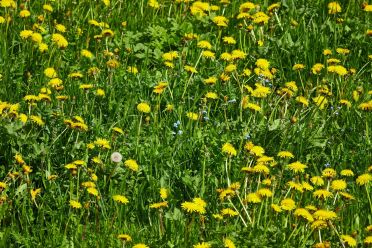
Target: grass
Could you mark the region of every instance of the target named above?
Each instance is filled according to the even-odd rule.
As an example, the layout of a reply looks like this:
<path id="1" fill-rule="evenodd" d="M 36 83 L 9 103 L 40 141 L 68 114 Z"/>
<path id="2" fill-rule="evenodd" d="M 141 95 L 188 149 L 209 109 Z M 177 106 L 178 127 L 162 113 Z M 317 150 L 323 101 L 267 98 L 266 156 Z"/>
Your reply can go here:
<path id="1" fill-rule="evenodd" d="M 371 161 L 371 45 L 370 6 L 358 1 L 348 3 L 340 1 L 334 14 L 328 1 L 283 1 L 276 5 L 271 1 L 261 1 L 252 5 L 239 1 L 107 1 L 41 1 L 19 2 L 0 0 L 0 9 L 0 247 L 262 247 L 368 247 L 372 244 Z M 121 154 L 121 158 L 110 158 L 115 151 Z M 228 44 L 226 37 L 232 37 L 235 44 Z M 54 34 L 62 34 L 62 40 L 56 40 Z"/>

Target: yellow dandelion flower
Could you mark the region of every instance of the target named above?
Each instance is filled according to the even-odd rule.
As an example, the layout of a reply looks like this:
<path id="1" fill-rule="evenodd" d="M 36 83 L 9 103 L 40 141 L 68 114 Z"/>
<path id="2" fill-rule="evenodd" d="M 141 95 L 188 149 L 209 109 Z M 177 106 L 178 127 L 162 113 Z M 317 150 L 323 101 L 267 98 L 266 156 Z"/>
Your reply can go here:
<path id="1" fill-rule="evenodd" d="M 222 16 L 216 16 L 212 18 L 212 20 L 217 26 L 222 27 L 227 27 L 228 25 L 229 20 L 226 17 Z"/>
<path id="2" fill-rule="evenodd" d="M 271 204 L 271 208 L 276 212 L 278 213 L 282 212 L 282 209 L 279 205 L 275 204 Z"/>
<path id="3" fill-rule="evenodd" d="M 363 10 L 367 12 L 372 12 L 372 5 L 367 4 L 367 5 L 364 6 Z"/>
<path id="4" fill-rule="evenodd" d="M 251 203 L 260 203 L 262 201 L 260 195 L 257 193 L 250 193 L 246 195 L 245 200 L 246 202 Z"/>
<path id="5" fill-rule="evenodd" d="M 185 71 L 195 74 L 195 73 L 199 73 L 198 72 L 195 67 L 189 65 L 185 65 L 184 67 Z"/>
<path id="6" fill-rule="evenodd" d="M 94 57 L 93 53 L 92 53 L 88 50 L 84 49 L 81 51 L 81 55 L 84 57 L 91 59 Z"/>
<path id="7" fill-rule="evenodd" d="M 68 42 L 63 35 L 56 33 L 57 34 L 52 34 L 52 40 L 59 48 L 63 48 L 62 49 L 67 47 L 68 46 Z"/>
<path id="8" fill-rule="evenodd" d="M 193 245 L 193 248 L 211 248 L 211 245 L 209 243 L 205 242 L 200 242 L 202 243 L 199 243 L 195 245 Z"/>
<path id="9" fill-rule="evenodd" d="M 142 243 L 137 243 L 139 244 L 135 244 L 132 248 L 148 248 L 150 247 Z"/>
<path id="10" fill-rule="evenodd" d="M 371 180 L 372 182 L 372 175 L 368 173 L 364 173 L 366 174 L 363 174 L 357 177 L 359 178 L 356 179 L 356 183 L 359 185 L 365 185 L 369 183 Z"/>
<path id="11" fill-rule="evenodd" d="M 256 5 L 254 3 L 250 2 L 246 2 L 242 4 L 241 4 L 239 8 L 239 11 L 240 13 L 245 12 L 249 12 L 251 10 L 256 8 Z"/>
<path id="12" fill-rule="evenodd" d="M 267 9 L 270 13 L 271 12 L 279 8 L 280 8 L 281 4 L 279 3 L 273 3 L 275 4 L 271 4 Z"/>
<path id="13" fill-rule="evenodd" d="M 252 16 L 253 20 L 254 23 L 261 24 L 267 24 L 270 18 L 270 17 L 263 12 L 258 12 L 256 13 Z"/>
<path id="14" fill-rule="evenodd" d="M 326 199 L 331 197 L 334 195 L 331 192 L 326 189 L 321 189 L 317 190 L 313 192 L 313 196 L 319 199 Z"/>
<path id="15" fill-rule="evenodd" d="M 233 217 L 239 215 L 239 213 L 234 210 L 230 208 L 225 208 L 221 210 L 221 214 L 222 216 L 226 216 Z"/>
<path id="16" fill-rule="evenodd" d="M 306 209 L 311 211 L 315 211 L 318 210 L 315 206 L 311 205 L 309 205 L 305 206 Z"/>
<path id="17" fill-rule="evenodd" d="M 139 166 L 135 160 L 131 159 L 127 160 L 124 163 L 124 165 L 133 171 L 137 172 L 139 170 Z"/>
<path id="18" fill-rule="evenodd" d="M 348 200 L 353 200 L 356 198 L 354 196 L 346 192 L 339 192 L 339 194 L 343 197 Z"/>
<path id="19" fill-rule="evenodd" d="M 95 187 L 89 187 L 88 186 L 87 191 L 90 195 L 97 196 L 98 196 L 99 192 L 98 191 Z"/>
<path id="20" fill-rule="evenodd" d="M 237 155 L 237 151 L 236 150 L 233 146 L 233 145 L 229 143 L 225 143 L 222 147 L 222 152 L 228 155 L 229 156 L 235 156 Z"/>
<path id="21" fill-rule="evenodd" d="M 161 188 L 160 191 L 160 196 L 163 200 L 167 199 L 168 195 L 168 190 L 165 188 Z"/>
<path id="22" fill-rule="evenodd" d="M 43 6 L 43 10 L 44 10 L 51 13 L 52 11 L 53 13 L 53 7 L 52 6 L 48 4 L 44 4 Z"/>
<path id="23" fill-rule="evenodd" d="M 294 158 L 294 156 L 291 152 L 287 151 L 280 151 L 277 155 L 278 157 L 283 158 Z"/>
<path id="24" fill-rule="evenodd" d="M 326 98 L 323 96 L 318 96 L 313 98 L 314 103 L 318 106 L 320 110 L 324 109 L 325 106 L 328 102 L 327 98 Z"/>
<path id="25" fill-rule="evenodd" d="M 302 185 L 303 189 L 307 190 L 308 191 L 312 191 L 314 189 L 313 186 L 312 186 L 307 182 L 302 182 Z"/>
<path id="26" fill-rule="evenodd" d="M 287 185 L 292 189 L 294 189 L 300 192 L 303 192 L 303 187 L 301 183 L 297 183 L 293 181 L 289 181 L 288 183 L 287 181 Z"/>
<path id="27" fill-rule="evenodd" d="M 313 216 L 304 208 L 297 208 L 294 212 L 294 214 L 295 216 L 299 216 L 304 218 L 309 222 L 313 222 L 314 220 Z"/>
<path id="28" fill-rule="evenodd" d="M 320 63 L 316 63 L 318 64 L 314 64 L 311 70 L 313 74 L 319 74 L 322 70 L 324 67 L 324 65 Z"/>
<path id="29" fill-rule="evenodd" d="M 29 10 L 25 9 L 23 10 L 21 10 L 19 14 L 20 17 L 22 18 L 26 18 L 30 16 L 31 14 Z"/>
<path id="30" fill-rule="evenodd" d="M 340 65 L 330 65 L 329 67 L 328 65 L 327 71 L 333 73 L 335 73 L 341 76 L 344 76 L 348 74 L 348 72 L 346 68 Z"/>
<path id="31" fill-rule="evenodd" d="M 341 237 L 342 241 L 350 247 L 355 247 L 357 246 L 357 242 L 354 238 L 349 235 L 341 235 Z"/>
<path id="32" fill-rule="evenodd" d="M 124 133 L 123 129 L 122 129 L 118 127 L 114 127 L 112 130 L 117 133 L 121 134 L 125 134 Z"/>
<path id="33" fill-rule="evenodd" d="M 119 239 L 125 242 L 131 242 L 132 240 L 131 236 L 127 234 L 120 234 L 116 237 Z"/>
<path id="34" fill-rule="evenodd" d="M 334 178 L 337 174 L 337 173 L 334 169 L 330 168 L 327 168 L 322 171 L 322 176 L 326 178 Z"/>
<path id="35" fill-rule="evenodd" d="M 295 64 L 292 68 L 292 70 L 301 70 L 305 68 L 306 67 L 302 64 Z"/>
<path id="36" fill-rule="evenodd" d="M 331 2 L 329 3 L 328 4 L 328 13 L 331 14 L 336 14 L 341 12 L 342 10 L 340 4 L 337 2 Z"/>
<path id="37" fill-rule="evenodd" d="M 207 92 L 205 96 L 207 99 L 218 99 L 218 97 L 217 93 L 213 92 Z"/>
<path id="38" fill-rule="evenodd" d="M 332 180 L 331 187 L 332 189 L 336 191 L 342 191 L 346 189 L 347 185 L 346 181 L 344 180 L 334 180 L 333 182 Z"/>
<path id="39" fill-rule="evenodd" d="M 258 59 L 255 64 L 256 64 L 256 66 L 262 70 L 268 70 L 270 65 L 269 61 L 265 59 Z"/>
<path id="40" fill-rule="evenodd" d="M 258 195 L 262 197 L 272 197 L 273 195 L 273 193 L 270 189 L 266 188 L 261 188 L 263 189 L 259 189 L 257 192 Z"/>
<path id="41" fill-rule="evenodd" d="M 281 210 L 282 209 L 288 211 L 290 211 L 296 208 L 296 204 L 294 200 L 290 198 L 285 198 L 287 199 L 283 199 L 280 203 Z"/>
<path id="42" fill-rule="evenodd" d="M 127 68 L 127 72 L 134 74 L 138 74 L 138 70 L 137 67 L 133 66 L 128 66 Z"/>
<path id="43" fill-rule="evenodd" d="M 224 189 L 220 192 L 219 197 L 219 198 L 221 201 L 228 197 L 231 197 L 235 195 L 235 191 L 230 188 L 226 189 Z"/>
<path id="44" fill-rule="evenodd" d="M 336 52 L 339 54 L 345 55 L 350 53 L 350 50 L 349 49 L 341 48 L 336 48 Z"/>
<path id="45" fill-rule="evenodd" d="M 227 238 L 225 238 L 224 241 L 224 247 L 227 248 L 236 248 L 235 244 L 234 243 L 231 239 Z"/>
<path id="46" fill-rule="evenodd" d="M 195 213 L 193 212 L 197 213 L 202 214 L 206 213 L 206 211 L 204 207 L 199 205 L 200 204 L 197 204 L 193 202 L 186 202 L 188 201 L 181 203 L 182 210 L 183 208 L 186 212 L 191 213 Z"/>
<path id="47" fill-rule="evenodd" d="M 17 153 L 14 157 L 17 163 L 21 165 L 25 164 L 25 162 L 22 156 L 22 155 Z"/>
<path id="48" fill-rule="evenodd" d="M 139 103 L 137 106 L 137 110 L 140 112 L 145 113 L 149 113 L 151 112 L 151 108 L 150 105 L 147 104 L 147 103 L 141 102 L 143 103 Z"/>
<path id="49" fill-rule="evenodd" d="M 167 88 L 168 84 L 167 82 L 160 82 L 154 87 L 153 92 L 157 94 L 162 94 L 166 88 Z"/>
<path id="50" fill-rule="evenodd" d="M 20 32 L 20 36 L 22 39 L 26 39 L 32 36 L 33 32 L 32 30 L 24 30 Z"/>
<path id="51" fill-rule="evenodd" d="M 263 164 L 258 164 L 253 167 L 253 172 L 259 173 L 268 174 L 270 173 L 270 169 L 265 165 Z"/>
<path id="52" fill-rule="evenodd" d="M 108 140 L 100 138 L 97 138 L 94 142 L 95 145 L 102 148 L 107 149 L 111 149 L 111 147 Z"/>
<path id="53" fill-rule="evenodd" d="M 232 59 L 232 55 L 230 53 L 226 52 L 225 52 L 220 55 L 220 59 L 224 61 L 231 61 Z"/>
<path id="54" fill-rule="evenodd" d="M 0 180 L 0 189 L 6 189 L 7 188 L 7 184 L 5 182 L 1 182 Z"/>
<path id="55" fill-rule="evenodd" d="M 177 51 L 169 51 L 171 52 L 164 53 L 162 56 L 163 60 L 169 61 L 173 61 L 175 59 L 179 57 L 179 55 Z"/>
<path id="56" fill-rule="evenodd" d="M 31 115 L 30 118 L 30 120 L 39 126 L 44 126 L 45 124 L 45 123 L 40 116 Z"/>
<path id="57" fill-rule="evenodd" d="M 371 111 L 372 109 L 372 100 L 370 100 L 370 101 L 362 103 L 359 105 L 358 104 L 358 108 L 363 110 L 366 111 Z"/>
<path id="58" fill-rule="evenodd" d="M 337 64 L 341 62 L 339 59 L 333 58 L 329 58 L 328 60 L 327 58 L 327 63 L 330 64 Z M 331 66 L 332 70 L 334 70 L 334 66 L 333 69 Z"/>
<path id="59" fill-rule="evenodd" d="M 228 74 L 224 73 L 223 72 L 220 76 L 220 80 L 224 82 L 226 82 L 230 80 L 230 76 Z"/>
<path id="60" fill-rule="evenodd" d="M 212 217 L 217 220 L 222 220 L 223 218 L 223 216 L 219 214 L 213 214 Z"/>
<path id="61" fill-rule="evenodd" d="M 155 9 L 159 9 L 160 7 L 160 5 L 158 1 L 156 0 L 149 0 L 148 3 L 149 6 Z"/>
<path id="62" fill-rule="evenodd" d="M 156 209 L 168 207 L 168 203 L 167 201 L 163 201 L 165 202 L 154 203 L 149 206 L 149 208 L 153 208 Z"/>
<path id="63" fill-rule="evenodd" d="M 78 209 L 82 207 L 81 203 L 78 201 L 74 200 L 70 200 L 70 202 L 69 203 L 72 208 Z"/>
<path id="64" fill-rule="evenodd" d="M 368 236 L 362 241 L 367 245 L 371 245 L 372 243 L 372 236 Z"/>
<path id="65" fill-rule="evenodd" d="M 49 78 L 57 78 L 57 73 L 54 68 L 50 67 L 48 69 L 47 67 L 44 71 L 44 75 Z"/>
<path id="66" fill-rule="evenodd" d="M 352 170 L 348 169 L 345 169 L 341 171 L 340 174 L 340 175 L 345 176 L 354 176 L 354 172 Z"/>
<path id="67" fill-rule="evenodd" d="M 81 185 L 86 188 L 92 188 L 96 187 L 96 184 L 94 182 L 90 181 L 85 181 L 87 182 L 83 182 Z"/>
<path id="68" fill-rule="evenodd" d="M 236 40 L 232 37 L 228 36 L 224 36 L 226 37 L 223 37 L 223 42 L 227 44 L 236 44 Z"/>
<path id="69" fill-rule="evenodd" d="M 265 151 L 263 147 L 254 145 L 250 150 L 250 154 L 254 155 L 255 156 L 260 157 L 264 155 Z"/>
<path id="70" fill-rule="evenodd" d="M 39 44 L 42 43 L 42 39 L 43 39 L 42 35 L 40 33 L 34 32 L 33 34 L 32 32 L 31 38 L 32 42 L 33 40 L 34 42 Z"/>
<path id="71" fill-rule="evenodd" d="M 191 112 L 187 112 L 189 113 L 186 113 L 186 116 L 191 120 L 195 120 L 195 121 L 199 119 L 199 114 Z"/>
<path id="72" fill-rule="evenodd" d="M 125 196 L 121 195 L 113 195 L 112 198 L 114 201 L 120 203 L 125 204 L 129 203 L 129 201 Z"/>
<path id="73" fill-rule="evenodd" d="M 212 47 L 211 43 L 205 40 L 201 40 L 203 41 L 199 41 L 197 44 L 197 47 L 204 49 L 206 49 L 211 50 L 212 48 Z"/>
<path id="74" fill-rule="evenodd" d="M 37 188 L 39 189 L 31 189 L 30 192 L 32 200 L 35 201 L 37 195 L 40 194 L 41 190 L 41 188 Z"/>
<path id="75" fill-rule="evenodd" d="M 311 227 L 313 229 L 322 229 L 327 227 L 327 222 L 323 220 L 314 220 L 316 221 L 312 222 Z"/>
<path id="76" fill-rule="evenodd" d="M 337 218 L 337 214 L 333 211 L 329 210 L 321 209 L 314 212 L 313 217 L 318 220 L 324 220 L 322 221 L 332 220 Z"/>
<path id="77" fill-rule="evenodd" d="M 288 165 L 287 168 L 295 173 L 304 173 L 306 168 L 307 168 L 307 166 L 298 161 L 294 162 Z"/>
<path id="78" fill-rule="evenodd" d="M 211 51 L 207 50 L 203 51 L 202 50 L 201 56 L 202 54 L 202 57 L 209 59 L 215 59 L 215 53 Z"/>

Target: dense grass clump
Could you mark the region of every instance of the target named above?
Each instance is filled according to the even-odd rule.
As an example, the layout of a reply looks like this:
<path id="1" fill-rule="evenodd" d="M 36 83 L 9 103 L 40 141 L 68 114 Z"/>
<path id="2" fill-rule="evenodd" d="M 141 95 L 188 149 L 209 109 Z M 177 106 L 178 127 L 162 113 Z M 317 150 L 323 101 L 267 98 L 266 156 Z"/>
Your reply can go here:
<path id="1" fill-rule="evenodd" d="M 250 2 L 226 0 L 162 0 L 28 1 L 0 0 L 0 247 L 191 247 L 198 248 L 223 247 L 370 247 L 372 243 L 372 151 L 371 147 L 372 109 L 372 5 L 362 1 L 254 1 Z"/>

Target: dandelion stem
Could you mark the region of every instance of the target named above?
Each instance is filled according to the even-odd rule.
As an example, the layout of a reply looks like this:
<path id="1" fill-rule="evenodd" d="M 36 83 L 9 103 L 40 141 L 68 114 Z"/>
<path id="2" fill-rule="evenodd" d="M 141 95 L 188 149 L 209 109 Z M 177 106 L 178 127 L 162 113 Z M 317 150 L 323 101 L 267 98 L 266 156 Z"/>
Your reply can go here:
<path id="1" fill-rule="evenodd" d="M 239 195 L 238 193 L 237 196 L 242 206 L 242 207 L 246 214 L 248 219 L 249 220 L 251 224 L 253 224 L 252 220 L 245 206 L 242 201 L 240 196 Z"/>
<path id="2" fill-rule="evenodd" d="M 330 220 L 329 222 L 330 226 L 332 227 L 336 234 L 339 238 L 341 242 L 343 248 L 345 248 L 345 245 L 340 236 L 340 235 L 337 230 L 334 226 Z M 319 232 L 320 234 L 320 229 Z"/>
<path id="3" fill-rule="evenodd" d="M 291 239 L 293 235 L 294 237 L 294 234 L 298 232 L 299 228 L 298 230 L 298 225 L 296 225 L 296 226 L 293 231 L 292 231 L 285 244 L 283 247 L 287 247 L 286 246 Z"/>
<path id="4" fill-rule="evenodd" d="M 230 203 L 234 209 L 239 215 L 239 216 L 243 223 L 246 228 L 247 226 L 247 225 L 244 219 L 238 210 L 232 202 L 230 198 L 228 199 Z"/>
<path id="5" fill-rule="evenodd" d="M 228 188 L 230 186 L 230 182 L 228 168 L 228 161 L 229 157 L 226 157 L 225 164 L 225 168 L 227 180 Z"/>
<path id="6" fill-rule="evenodd" d="M 141 128 L 143 115 L 141 114 L 139 123 L 138 128 L 137 136 L 136 149 L 136 154 L 137 154 L 139 143 Z"/>
<path id="7" fill-rule="evenodd" d="M 185 85 L 183 93 L 181 97 L 181 99 L 183 99 L 189 85 L 192 78 L 194 74 L 193 72 L 192 72 L 186 84 Z M 194 67 L 196 69 L 197 66 L 202 56 L 202 52 L 201 52 L 197 61 Z"/>
<path id="8" fill-rule="evenodd" d="M 333 203 L 334 206 L 335 204 L 337 199 L 338 193 L 338 191 L 335 195 Z"/>
<path id="9" fill-rule="evenodd" d="M 366 190 L 369 203 L 370 207 L 371 215 L 372 213 L 372 204 L 371 197 L 369 193 L 368 184 L 365 184 L 365 188 Z"/>
<path id="10" fill-rule="evenodd" d="M 320 229 L 318 229 L 319 241 L 321 244 L 322 242 L 321 233 Z"/>

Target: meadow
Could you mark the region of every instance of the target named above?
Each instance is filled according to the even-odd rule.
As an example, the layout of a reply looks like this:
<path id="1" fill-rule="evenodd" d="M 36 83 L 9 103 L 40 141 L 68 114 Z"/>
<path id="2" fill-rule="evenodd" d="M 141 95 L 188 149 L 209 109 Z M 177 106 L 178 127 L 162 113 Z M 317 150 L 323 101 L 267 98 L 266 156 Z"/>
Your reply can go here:
<path id="1" fill-rule="evenodd" d="M 372 247 L 372 242 L 372 115 L 372 4 L 364 1 L 286 0 L 280 1 L 194 0 L 54 0 L 32 1 L 0 0 L 0 247 L 128 247 L 139 248 L 160 247 L 225 248 L 244 247 Z"/>

